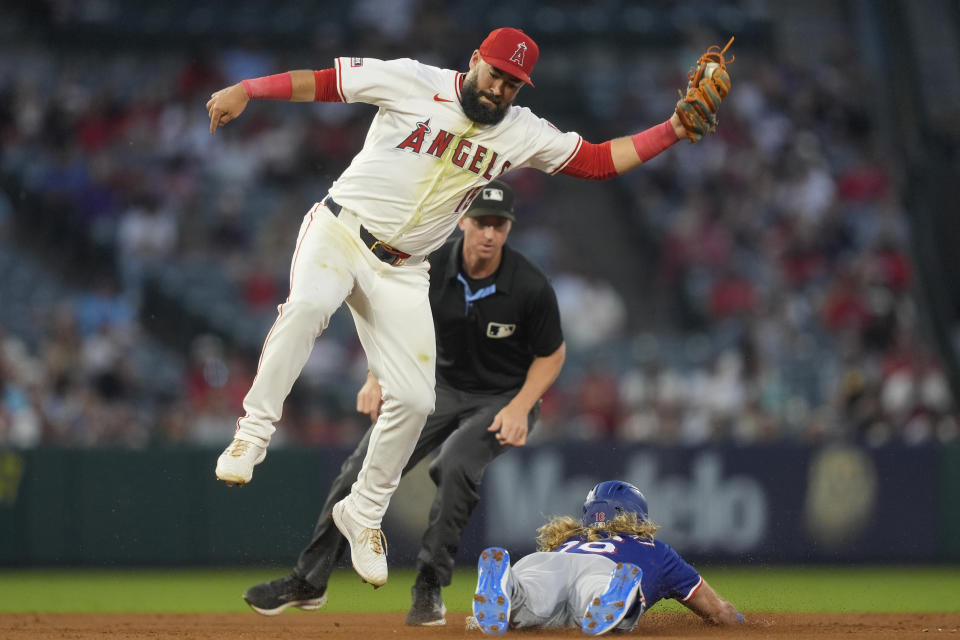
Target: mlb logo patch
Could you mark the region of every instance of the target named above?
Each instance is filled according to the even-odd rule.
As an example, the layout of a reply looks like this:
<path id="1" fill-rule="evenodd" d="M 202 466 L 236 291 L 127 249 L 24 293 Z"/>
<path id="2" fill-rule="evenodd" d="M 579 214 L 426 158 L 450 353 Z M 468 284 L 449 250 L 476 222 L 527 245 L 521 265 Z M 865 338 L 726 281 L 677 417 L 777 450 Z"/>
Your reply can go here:
<path id="1" fill-rule="evenodd" d="M 350 66 L 353 67 L 361 67 L 363 63 L 363 58 L 361 57 L 352 57 L 351 59 Z"/>
<path id="2" fill-rule="evenodd" d="M 514 334 L 516 328 L 516 324 L 505 324 L 493 322 L 489 322 L 486 334 L 488 338 L 500 339 L 501 338 L 506 338 Z"/>
<path id="3" fill-rule="evenodd" d="M 494 188 L 484 188 L 482 192 L 482 199 L 485 201 L 495 201 L 502 202 L 504 198 L 504 193 L 502 189 Z"/>

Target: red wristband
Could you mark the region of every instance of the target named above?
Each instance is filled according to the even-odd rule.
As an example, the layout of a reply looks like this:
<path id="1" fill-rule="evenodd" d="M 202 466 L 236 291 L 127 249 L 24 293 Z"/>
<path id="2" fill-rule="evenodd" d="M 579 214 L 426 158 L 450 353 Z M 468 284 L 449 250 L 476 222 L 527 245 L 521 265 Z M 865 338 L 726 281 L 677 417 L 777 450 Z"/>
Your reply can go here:
<path id="1" fill-rule="evenodd" d="M 280 100 L 291 100 L 293 88 L 291 73 L 287 72 L 279 74 L 251 79 L 242 80 L 242 83 L 247 93 L 249 98 L 254 98 Z"/>
<path id="2" fill-rule="evenodd" d="M 646 162 L 674 144 L 678 139 L 672 126 L 669 120 L 632 136 L 632 140 L 637 154 L 642 162 Z"/>

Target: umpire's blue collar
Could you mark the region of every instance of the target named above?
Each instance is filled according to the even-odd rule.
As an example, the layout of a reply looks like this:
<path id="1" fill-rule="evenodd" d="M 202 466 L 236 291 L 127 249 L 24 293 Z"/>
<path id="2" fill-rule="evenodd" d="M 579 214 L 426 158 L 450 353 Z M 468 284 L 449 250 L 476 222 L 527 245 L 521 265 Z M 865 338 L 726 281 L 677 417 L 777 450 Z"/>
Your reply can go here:
<path id="1" fill-rule="evenodd" d="M 514 278 L 518 263 L 516 253 L 507 244 L 503 244 L 501 261 L 496 273 L 494 281 L 498 292 L 509 294 Z M 443 275 L 444 280 L 454 280 L 461 271 L 463 244 L 462 236 L 452 243 L 452 249 L 447 259 Z"/>

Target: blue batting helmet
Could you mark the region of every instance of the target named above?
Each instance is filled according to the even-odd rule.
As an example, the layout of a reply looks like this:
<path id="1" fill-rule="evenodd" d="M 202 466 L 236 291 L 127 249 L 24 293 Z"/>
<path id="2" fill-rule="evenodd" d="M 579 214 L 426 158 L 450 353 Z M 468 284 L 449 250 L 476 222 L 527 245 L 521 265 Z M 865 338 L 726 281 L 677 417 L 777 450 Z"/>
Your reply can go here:
<path id="1" fill-rule="evenodd" d="M 598 483 L 588 494 L 583 506 L 582 526 L 587 527 L 604 528 L 607 521 L 611 520 L 621 513 L 636 513 L 638 520 L 646 520 L 648 516 L 648 506 L 645 497 L 638 488 L 627 482 L 615 480 Z"/>

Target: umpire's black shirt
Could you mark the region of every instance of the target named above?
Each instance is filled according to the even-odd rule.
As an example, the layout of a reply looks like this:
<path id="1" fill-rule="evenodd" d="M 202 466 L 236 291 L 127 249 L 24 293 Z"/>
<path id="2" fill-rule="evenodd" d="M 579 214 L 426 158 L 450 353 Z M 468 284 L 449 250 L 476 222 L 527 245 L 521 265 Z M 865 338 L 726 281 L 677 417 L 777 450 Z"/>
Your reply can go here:
<path id="1" fill-rule="evenodd" d="M 522 255 L 505 244 L 499 270 L 491 277 L 476 282 L 468 278 L 462 268 L 462 236 L 431 253 L 430 296 L 437 338 L 437 379 L 459 390 L 480 393 L 498 393 L 517 390 L 523 385 L 529 368 L 535 357 L 549 356 L 563 344 L 559 312 L 554 290 L 541 270 Z M 468 303 L 464 281 L 476 298 Z M 496 290 L 487 289 L 492 284 Z"/>

